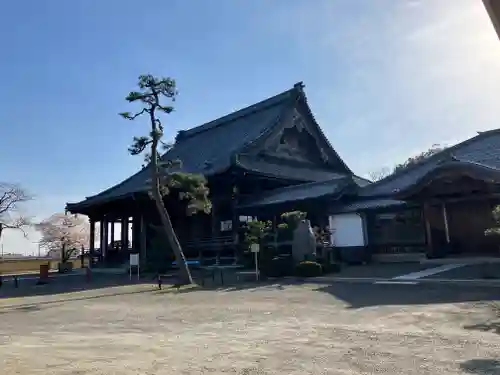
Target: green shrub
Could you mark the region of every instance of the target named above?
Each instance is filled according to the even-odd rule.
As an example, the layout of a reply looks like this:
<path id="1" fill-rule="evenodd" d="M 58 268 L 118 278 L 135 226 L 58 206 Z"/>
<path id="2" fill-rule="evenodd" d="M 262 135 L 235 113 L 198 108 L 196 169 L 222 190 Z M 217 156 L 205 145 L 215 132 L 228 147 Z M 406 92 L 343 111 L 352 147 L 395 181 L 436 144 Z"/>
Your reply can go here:
<path id="1" fill-rule="evenodd" d="M 321 263 L 323 274 L 335 273 L 340 272 L 341 268 L 340 264 L 338 263 L 330 263 L 326 261 L 322 261 Z"/>
<path id="2" fill-rule="evenodd" d="M 266 262 L 262 264 L 261 272 L 266 276 L 271 277 L 282 277 L 289 276 L 293 275 L 293 258 L 290 256 L 276 256 Z"/>
<path id="3" fill-rule="evenodd" d="M 321 264 L 317 262 L 311 261 L 303 261 L 299 263 L 298 263 L 295 268 L 295 272 L 296 276 L 301 277 L 314 277 L 321 276 L 323 272 Z"/>

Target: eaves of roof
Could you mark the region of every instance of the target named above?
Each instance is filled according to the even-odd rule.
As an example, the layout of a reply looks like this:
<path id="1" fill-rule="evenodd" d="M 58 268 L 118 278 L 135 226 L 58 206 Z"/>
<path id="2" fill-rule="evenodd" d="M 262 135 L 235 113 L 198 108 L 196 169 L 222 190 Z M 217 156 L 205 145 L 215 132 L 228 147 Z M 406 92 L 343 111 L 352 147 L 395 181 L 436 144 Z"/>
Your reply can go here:
<path id="1" fill-rule="evenodd" d="M 256 196 L 254 196 L 242 201 L 238 207 L 243 208 L 260 207 L 281 204 L 288 202 L 295 202 L 321 198 L 329 196 L 334 196 L 340 193 L 350 185 L 352 184 L 352 180 L 350 176 L 342 176 L 334 179 L 323 181 L 295 185 L 272 190 Z"/>

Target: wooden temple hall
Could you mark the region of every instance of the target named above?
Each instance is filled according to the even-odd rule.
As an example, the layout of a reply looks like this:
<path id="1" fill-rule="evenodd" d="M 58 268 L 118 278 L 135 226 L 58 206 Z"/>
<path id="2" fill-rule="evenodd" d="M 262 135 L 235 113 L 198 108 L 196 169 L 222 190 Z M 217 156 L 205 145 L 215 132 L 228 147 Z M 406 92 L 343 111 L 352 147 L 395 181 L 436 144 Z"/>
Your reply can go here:
<path id="1" fill-rule="evenodd" d="M 178 133 L 173 147 L 162 157 L 166 160 L 182 160 L 182 171 L 201 174 L 207 177 L 213 209 L 210 214 L 200 213 L 187 217 L 184 203 L 173 196 L 165 196 L 165 203 L 187 257 L 196 257 L 204 251 L 237 252 L 240 248 L 242 224 L 254 218 L 272 219 L 287 211 L 300 210 L 306 212 L 313 225 L 328 226 L 332 234 L 332 245 L 340 248 L 343 260 L 355 262 L 369 259 L 374 255 L 397 253 L 421 254 L 430 257 L 442 257 L 451 254 L 499 254 L 498 239 L 483 233 L 493 225 L 492 209 L 500 200 L 500 130 L 488 131 L 436 154 L 422 162 L 374 183 L 357 176 L 339 156 L 321 130 L 308 104 L 302 83 L 297 83 L 289 90 L 210 122 Z M 77 203 L 67 203 L 67 211 L 89 216 L 94 239 L 96 222 L 100 225 L 101 256 L 106 260 L 124 258 L 130 247 L 144 259 L 148 257 L 148 249 L 154 246 L 156 226 L 160 224 L 155 209 L 146 192 L 149 170 L 143 169 L 117 185 Z M 114 230 L 116 223 L 121 223 L 121 238 L 116 240 Z M 94 251 L 94 240 L 90 241 L 90 250 Z"/>

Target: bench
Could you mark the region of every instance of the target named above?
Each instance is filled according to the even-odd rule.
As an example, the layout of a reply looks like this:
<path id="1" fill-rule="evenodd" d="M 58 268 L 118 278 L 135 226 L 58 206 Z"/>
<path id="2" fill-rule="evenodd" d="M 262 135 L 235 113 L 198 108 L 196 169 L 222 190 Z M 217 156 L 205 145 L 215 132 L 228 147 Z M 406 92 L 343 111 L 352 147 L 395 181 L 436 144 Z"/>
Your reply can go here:
<path id="1" fill-rule="evenodd" d="M 2 287 L 3 283 L 9 281 L 13 281 L 14 283 L 14 288 L 18 288 L 19 286 L 19 276 L 17 275 L 10 275 L 4 276 L 6 275 L 0 275 L 0 288 Z"/>
<path id="2" fill-rule="evenodd" d="M 179 279 L 177 275 L 167 274 L 159 274 L 158 273 L 157 278 L 158 289 L 161 291 L 164 280 L 167 280 L 172 281 L 172 287 L 177 289 L 178 292 L 180 288 L 180 287 L 186 284 Z"/>

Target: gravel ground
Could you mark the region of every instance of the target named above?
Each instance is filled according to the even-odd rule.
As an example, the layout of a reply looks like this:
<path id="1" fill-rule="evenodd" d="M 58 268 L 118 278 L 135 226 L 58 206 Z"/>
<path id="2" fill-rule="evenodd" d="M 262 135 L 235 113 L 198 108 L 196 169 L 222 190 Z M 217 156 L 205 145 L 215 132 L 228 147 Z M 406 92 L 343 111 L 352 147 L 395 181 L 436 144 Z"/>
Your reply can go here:
<path id="1" fill-rule="evenodd" d="M 487 322 L 495 321 L 493 300 L 500 300 L 500 290 L 470 289 L 464 294 L 459 288 L 416 286 L 403 286 L 340 284 L 330 287 L 310 284 L 306 285 L 272 286 L 224 291 L 182 290 L 178 293 L 170 291 L 152 291 L 135 294 L 100 297 L 89 294 L 72 301 L 56 300 L 43 296 L 11 302 L 4 300 L 0 306 L 0 361 L 4 375 L 63 374 L 122 374 L 126 375 L 147 374 L 375 374 L 500 374 L 500 336 L 492 330 L 481 328 Z"/>

